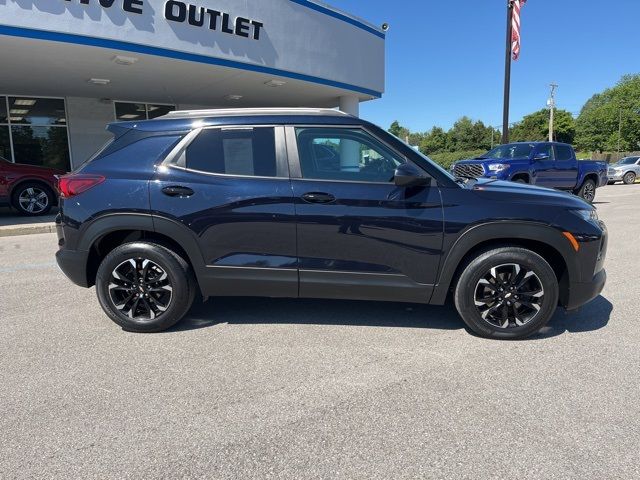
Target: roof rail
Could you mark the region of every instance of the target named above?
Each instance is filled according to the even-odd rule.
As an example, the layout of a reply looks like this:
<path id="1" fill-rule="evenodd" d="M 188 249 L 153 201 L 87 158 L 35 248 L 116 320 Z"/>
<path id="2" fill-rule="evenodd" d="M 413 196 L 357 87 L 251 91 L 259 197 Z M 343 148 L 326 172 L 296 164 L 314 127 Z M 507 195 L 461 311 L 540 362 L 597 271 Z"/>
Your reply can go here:
<path id="1" fill-rule="evenodd" d="M 228 109 L 221 108 L 217 109 L 185 110 L 171 111 L 161 118 L 181 118 L 204 117 L 229 116 L 244 116 L 267 115 L 301 115 L 330 116 L 349 116 L 348 114 L 338 110 L 323 108 L 240 108 Z"/>

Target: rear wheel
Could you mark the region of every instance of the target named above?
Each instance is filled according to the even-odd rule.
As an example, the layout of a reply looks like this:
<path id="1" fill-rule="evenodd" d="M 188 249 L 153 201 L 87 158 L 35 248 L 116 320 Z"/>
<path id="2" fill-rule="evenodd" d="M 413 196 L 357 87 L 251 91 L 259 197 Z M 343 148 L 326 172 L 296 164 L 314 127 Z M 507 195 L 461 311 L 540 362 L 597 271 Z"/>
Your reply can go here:
<path id="1" fill-rule="evenodd" d="M 483 253 L 468 263 L 461 275 L 454 292 L 455 305 L 460 315 L 471 330 L 484 337 L 507 339 L 524 338 L 536 332 L 548 322 L 557 307 L 559 291 L 558 282 L 553 269 L 541 256 L 532 251 L 518 247 L 501 247 Z"/>
<path id="2" fill-rule="evenodd" d="M 627 185 L 635 183 L 636 178 L 636 174 L 633 172 L 628 172 L 623 176 L 623 180 L 624 184 L 628 184 Z"/>
<path id="3" fill-rule="evenodd" d="M 49 187 L 42 183 L 38 182 L 27 182 L 16 187 L 12 195 L 12 205 L 21 215 L 32 216 L 45 215 L 50 211 L 55 201 L 55 196 Z"/>
<path id="4" fill-rule="evenodd" d="M 98 268 L 96 280 L 96 288 L 98 299 L 105 313 L 116 323 L 126 330 L 136 332 L 156 332 L 164 330 L 178 323 L 191 307 L 196 291 L 196 283 L 190 266 L 185 260 L 164 246 L 146 242 L 134 242 L 119 246 L 107 255 Z"/>
<path id="5" fill-rule="evenodd" d="M 577 195 L 581 197 L 588 202 L 591 203 L 594 201 L 596 193 L 596 183 L 591 179 L 586 179 L 581 187 L 578 191 Z"/>

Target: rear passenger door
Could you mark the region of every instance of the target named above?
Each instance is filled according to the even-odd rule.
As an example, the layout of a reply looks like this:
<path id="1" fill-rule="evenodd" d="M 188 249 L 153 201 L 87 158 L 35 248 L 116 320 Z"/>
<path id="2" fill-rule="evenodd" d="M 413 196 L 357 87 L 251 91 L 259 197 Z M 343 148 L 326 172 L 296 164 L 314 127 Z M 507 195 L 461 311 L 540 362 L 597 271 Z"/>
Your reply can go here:
<path id="1" fill-rule="evenodd" d="M 578 165 L 574 155 L 573 149 L 568 145 L 555 145 L 555 170 L 556 174 L 555 187 L 563 189 L 572 189 L 576 187 L 578 175 Z"/>
<path id="2" fill-rule="evenodd" d="M 256 126 L 254 127 L 204 128 L 191 133 L 158 170 L 157 175 L 150 187 L 151 205 L 157 230 L 160 223 L 172 222 L 189 231 L 196 240 L 204 265 L 202 273 L 205 293 L 212 295 L 244 295 L 296 297 L 298 292 L 295 215 L 282 126 Z"/>

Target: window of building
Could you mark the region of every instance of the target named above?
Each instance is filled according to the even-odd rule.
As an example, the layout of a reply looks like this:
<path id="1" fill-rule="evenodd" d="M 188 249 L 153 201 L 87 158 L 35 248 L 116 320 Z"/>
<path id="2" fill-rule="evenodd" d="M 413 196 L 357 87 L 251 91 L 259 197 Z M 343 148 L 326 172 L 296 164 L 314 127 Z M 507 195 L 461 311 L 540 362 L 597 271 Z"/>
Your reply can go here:
<path id="1" fill-rule="evenodd" d="M 115 112 L 116 120 L 121 121 L 132 121 L 152 119 L 159 117 L 176 110 L 175 105 L 145 104 L 146 103 L 115 102 Z"/>
<path id="2" fill-rule="evenodd" d="M 0 156 L 17 163 L 51 167 L 66 171 L 70 171 L 70 160 L 65 103 L 63 99 L 17 96 L 0 96 Z"/>
<path id="3" fill-rule="evenodd" d="M 301 170 L 303 178 L 330 180 L 375 182 L 393 182 L 396 168 L 404 162 L 400 158 L 371 135 L 359 129 L 331 128 L 296 128 Z"/>
<path id="4" fill-rule="evenodd" d="M 211 173 L 234 175 L 273 177 L 277 176 L 274 129 L 270 127 L 258 127 L 243 129 L 204 129 L 192 142 L 186 149 L 184 161 L 186 168 Z"/>

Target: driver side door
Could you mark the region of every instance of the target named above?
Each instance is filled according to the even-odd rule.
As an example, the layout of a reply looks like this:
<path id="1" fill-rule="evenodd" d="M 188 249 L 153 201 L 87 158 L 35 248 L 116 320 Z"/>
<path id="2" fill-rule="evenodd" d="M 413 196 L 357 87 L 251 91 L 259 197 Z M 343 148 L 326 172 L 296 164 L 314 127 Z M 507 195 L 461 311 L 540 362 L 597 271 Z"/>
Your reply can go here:
<path id="1" fill-rule="evenodd" d="M 443 216 L 440 192 L 435 182 L 419 187 L 398 187 L 393 183 L 395 168 L 408 161 L 362 127 L 306 126 L 302 127 L 288 127 L 286 133 L 297 228 L 297 251 L 299 262 L 299 297 L 428 302 L 436 279 L 443 239 Z"/>

